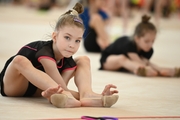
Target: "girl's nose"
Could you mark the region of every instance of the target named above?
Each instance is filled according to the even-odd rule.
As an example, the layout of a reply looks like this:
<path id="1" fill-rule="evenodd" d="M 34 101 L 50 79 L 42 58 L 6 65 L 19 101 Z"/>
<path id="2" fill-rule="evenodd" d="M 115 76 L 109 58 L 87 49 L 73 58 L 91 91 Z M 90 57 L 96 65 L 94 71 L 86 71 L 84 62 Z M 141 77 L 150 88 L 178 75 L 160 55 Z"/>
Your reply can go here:
<path id="1" fill-rule="evenodd" d="M 69 46 L 70 48 L 74 48 L 74 44 L 72 43 L 70 43 Z"/>

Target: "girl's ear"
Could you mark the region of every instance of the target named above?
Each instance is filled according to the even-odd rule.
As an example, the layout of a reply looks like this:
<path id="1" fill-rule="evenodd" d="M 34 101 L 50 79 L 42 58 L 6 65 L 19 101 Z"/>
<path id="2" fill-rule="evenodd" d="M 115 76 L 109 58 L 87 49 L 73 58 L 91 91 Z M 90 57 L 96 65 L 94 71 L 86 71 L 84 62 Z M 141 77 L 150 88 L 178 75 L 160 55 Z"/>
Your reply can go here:
<path id="1" fill-rule="evenodd" d="M 52 40 L 56 43 L 57 36 L 57 32 L 53 32 L 52 35 Z"/>

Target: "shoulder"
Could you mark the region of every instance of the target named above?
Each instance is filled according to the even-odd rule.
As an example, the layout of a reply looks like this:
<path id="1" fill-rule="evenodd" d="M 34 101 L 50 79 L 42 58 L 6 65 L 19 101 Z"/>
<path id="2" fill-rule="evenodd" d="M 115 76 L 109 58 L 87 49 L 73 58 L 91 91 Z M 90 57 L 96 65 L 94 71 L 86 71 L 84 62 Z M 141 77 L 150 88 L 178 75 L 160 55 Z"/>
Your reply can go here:
<path id="1" fill-rule="evenodd" d="M 19 50 L 17 54 L 27 55 L 33 52 L 36 52 L 40 50 L 38 49 L 41 49 L 44 45 L 48 43 L 49 42 L 43 41 L 34 41 L 25 45 Z"/>
<path id="2" fill-rule="evenodd" d="M 120 50 L 126 48 L 128 43 L 129 43 L 129 40 L 127 36 L 122 36 L 124 37 L 120 37 L 114 40 L 114 42 L 107 48 L 115 50 Z"/>
<path id="3" fill-rule="evenodd" d="M 39 41 L 34 41 L 30 43 L 25 45 L 24 47 L 29 47 L 40 48 L 45 45 L 48 44 L 52 43 L 50 42 L 52 41 L 47 41 L 37 40 Z"/>
<path id="4" fill-rule="evenodd" d="M 114 43 L 117 44 L 117 43 L 120 44 L 132 43 L 132 39 L 131 41 L 130 37 L 126 36 L 122 36 L 122 37 L 117 38 Z"/>
<path id="5" fill-rule="evenodd" d="M 52 40 L 50 41 L 42 42 L 40 47 L 39 45 L 39 48 L 36 54 L 36 56 L 38 59 L 41 55 L 42 56 L 54 57 L 54 55 L 52 47 L 52 42 L 53 44 Z"/>

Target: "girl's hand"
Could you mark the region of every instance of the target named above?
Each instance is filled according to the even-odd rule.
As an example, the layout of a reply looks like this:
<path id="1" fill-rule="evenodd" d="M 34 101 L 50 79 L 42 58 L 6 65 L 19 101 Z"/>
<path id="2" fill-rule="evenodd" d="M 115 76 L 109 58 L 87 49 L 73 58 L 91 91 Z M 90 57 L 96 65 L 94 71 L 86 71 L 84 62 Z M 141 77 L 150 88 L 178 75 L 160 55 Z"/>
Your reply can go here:
<path id="1" fill-rule="evenodd" d="M 59 93 L 59 94 L 63 92 L 63 90 L 59 84 L 58 86 L 53 88 L 49 88 L 41 93 L 42 96 L 47 99 L 50 100 L 51 95 L 56 94 L 54 93 Z"/>
<path id="2" fill-rule="evenodd" d="M 107 84 L 109 85 L 106 85 L 102 93 L 101 93 L 103 96 L 108 95 L 113 95 L 114 93 L 118 93 L 118 90 L 109 90 L 112 88 L 116 88 L 114 89 L 118 88 L 116 86 L 112 84 Z"/>

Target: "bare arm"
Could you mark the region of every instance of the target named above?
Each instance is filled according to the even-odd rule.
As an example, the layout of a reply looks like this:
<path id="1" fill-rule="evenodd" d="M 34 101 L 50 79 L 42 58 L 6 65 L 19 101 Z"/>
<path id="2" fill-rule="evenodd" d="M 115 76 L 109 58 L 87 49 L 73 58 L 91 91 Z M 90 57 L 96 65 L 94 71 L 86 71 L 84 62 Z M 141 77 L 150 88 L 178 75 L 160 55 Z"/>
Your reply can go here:
<path id="1" fill-rule="evenodd" d="M 41 59 L 40 61 L 43 66 L 45 71 L 56 83 L 61 85 L 61 87 L 65 90 L 67 90 L 67 86 L 64 80 L 63 79 L 63 78 L 59 72 L 57 68 L 57 66 L 55 62 L 56 61 L 54 61 L 47 59 Z M 69 76 L 71 76 L 70 74 Z"/>
<path id="2" fill-rule="evenodd" d="M 128 53 L 129 58 L 133 61 L 143 65 L 144 66 L 146 66 L 148 63 L 149 62 L 142 59 L 142 58 L 137 55 L 139 54 L 133 53 Z"/>
<path id="3" fill-rule="evenodd" d="M 79 93 L 72 90 L 69 90 L 67 87 L 67 85 L 69 81 L 73 76 L 74 74 L 74 70 L 70 70 L 66 71 L 61 74 L 60 74 L 58 70 L 55 62 L 51 60 L 47 59 L 41 59 L 40 61 L 44 68 L 46 73 L 57 83 L 60 84 L 63 89 L 67 91 L 71 92 L 72 95 L 77 99 L 79 99 Z"/>

